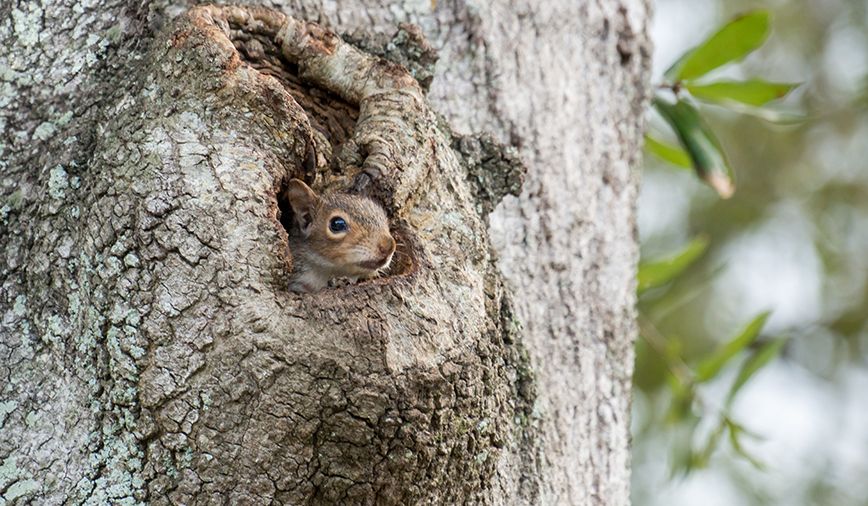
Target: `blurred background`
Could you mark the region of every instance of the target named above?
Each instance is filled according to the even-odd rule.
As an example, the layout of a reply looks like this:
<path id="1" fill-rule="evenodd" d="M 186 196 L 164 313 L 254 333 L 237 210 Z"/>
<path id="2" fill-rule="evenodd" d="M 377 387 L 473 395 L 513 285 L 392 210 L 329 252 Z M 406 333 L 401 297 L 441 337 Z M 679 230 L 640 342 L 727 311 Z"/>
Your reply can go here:
<path id="1" fill-rule="evenodd" d="M 716 106 L 702 106 L 700 111 L 720 141 L 736 173 L 737 193 L 725 201 L 692 174 L 646 153 L 639 216 L 643 260 L 673 252 L 700 236 L 708 239 L 707 250 L 670 284 L 644 292 L 638 303 L 643 337 L 637 340 L 633 419 L 633 504 L 637 506 L 720 505 L 867 505 L 868 497 L 868 229 L 868 0 L 781 0 L 764 2 L 729 0 L 657 0 L 653 29 L 655 86 L 670 65 L 736 15 L 760 7 L 772 11 L 772 30 L 769 40 L 740 64 L 719 69 L 714 76 L 804 83 L 785 99 L 780 108 L 805 113 L 805 121 L 782 126 Z M 729 404 L 726 398 L 750 351 L 737 354 L 713 380 L 701 384 L 686 398 L 678 381 L 680 366 L 688 373 L 764 311 L 770 311 L 759 341 L 786 338 L 782 352 L 751 376 Z M 672 130 L 654 113 L 650 126 L 665 135 Z"/>

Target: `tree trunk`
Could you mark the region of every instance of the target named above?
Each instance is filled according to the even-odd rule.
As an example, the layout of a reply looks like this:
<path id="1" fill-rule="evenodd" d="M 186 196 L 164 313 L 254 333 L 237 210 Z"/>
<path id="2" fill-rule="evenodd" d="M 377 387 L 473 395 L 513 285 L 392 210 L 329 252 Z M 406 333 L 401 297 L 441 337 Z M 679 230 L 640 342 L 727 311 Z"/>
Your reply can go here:
<path id="1" fill-rule="evenodd" d="M 649 66 L 647 1 L 422 3 L 344 2 L 339 10 L 314 2 L 271 3 L 277 10 L 154 2 L 45 0 L 0 4 L 0 127 L 0 428 L 0 504 L 17 504 L 579 504 L 626 505 L 629 501 L 629 413 L 636 248 L 634 211 Z M 293 260 L 284 226 L 289 210 L 277 197 L 292 176 L 304 179 L 316 189 L 352 190 L 371 195 L 385 206 L 400 244 L 396 263 L 384 277 L 356 284 L 342 282 L 313 295 L 286 291 Z"/>

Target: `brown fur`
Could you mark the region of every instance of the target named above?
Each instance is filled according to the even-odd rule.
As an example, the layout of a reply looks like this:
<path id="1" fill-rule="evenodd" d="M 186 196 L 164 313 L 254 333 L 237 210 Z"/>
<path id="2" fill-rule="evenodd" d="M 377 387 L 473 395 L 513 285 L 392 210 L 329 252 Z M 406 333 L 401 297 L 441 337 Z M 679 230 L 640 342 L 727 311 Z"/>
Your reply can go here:
<path id="1" fill-rule="evenodd" d="M 347 194 L 329 194 L 318 197 L 303 181 L 292 179 L 284 195 L 291 205 L 295 216 L 295 224 L 291 232 L 289 244 L 293 258 L 294 266 L 290 281 L 290 291 L 314 292 L 322 289 L 331 278 L 344 277 L 354 281 L 360 278 L 369 278 L 388 267 L 395 249 L 395 241 L 390 234 L 388 219 L 382 207 L 371 199 Z M 329 228 L 330 221 L 338 216 L 348 224 L 346 232 L 332 232 Z"/>

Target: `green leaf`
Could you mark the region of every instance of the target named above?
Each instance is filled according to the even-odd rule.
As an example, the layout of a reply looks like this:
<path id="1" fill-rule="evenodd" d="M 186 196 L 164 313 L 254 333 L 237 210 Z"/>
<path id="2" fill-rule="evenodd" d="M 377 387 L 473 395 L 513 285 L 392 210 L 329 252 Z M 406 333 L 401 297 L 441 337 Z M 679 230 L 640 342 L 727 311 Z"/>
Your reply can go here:
<path id="1" fill-rule="evenodd" d="M 765 312 L 757 316 L 748 326 L 734 338 L 720 348 L 716 353 L 700 362 L 696 368 L 697 380 L 701 382 L 707 381 L 715 377 L 726 364 L 731 359 L 741 351 L 754 343 L 759 335 L 771 312 Z"/>
<path id="2" fill-rule="evenodd" d="M 671 478 L 678 476 L 686 476 L 692 470 L 694 459 L 694 454 L 692 443 L 696 437 L 697 428 L 702 418 L 692 415 L 689 419 L 685 420 L 677 426 L 673 427 L 672 450 L 672 459 Z"/>
<path id="3" fill-rule="evenodd" d="M 690 169 L 692 166 L 691 159 L 684 150 L 679 147 L 664 143 L 655 139 L 649 135 L 645 135 L 645 147 L 649 152 L 653 153 L 665 161 L 669 162 L 677 166 Z"/>
<path id="4" fill-rule="evenodd" d="M 715 430 L 709 437 L 704 447 L 700 450 L 694 453 L 694 458 L 693 463 L 695 468 L 706 468 L 714 451 L 718 448 L 721 437 L 727 429 L 726 423 L 722 421 Z"/>
<path id="5" fill-rule="evenodd" d="M 666 71 L 665 78 L 671 81 L 681 81 L 697 78 L 727 63 L 741 59 L 761 45 L 764 41 L 768 34 L 770 23 L 770 13 L 764 9 L 747 13 L 735 19 L 726 25 L 700 45 L 688 52 Z"/>
<path id="6" fill-rule="evenodd" d="M 695 398 L 696 391 L 691 388 L 686 389 L 681 386 L 673 388 L 673 398 L 665 415 L 664 420 L 668 423 L 682 423 L 694 417 L 692 412 L 692 408 Z M 674 386 L 670 384 L 670 387 Z"/>
<path id="7" fill-rule="evenodd" d="M 788 83 L 776 83 L 765 81 L 761 79 L 752 79 L 747 81 L 723 81 L 702 85 L 685 85 L 686 89 L 695 97 L 709 100 L 725 104 L 729 101 L 735 101 L 753 106 L 761 106 L 771 101 L 785 96 L 800 84 Z"/>
<path id="8" fill-rule="evenodd" d="M 776 110 L 765 107 L 754 107 L 734 101 L 729 101 L 724 105 L 730 109 L 744 114 L 751 115 L 772 123 L 784 125 L 789 125 L 801 123 L 807 120 L 807 116 L 801 112 L 784 111 Z"/>
<path id="9" fill-rule="evenodd" d="M 778 356 L 786 342 L 785 337 L 768 341 L 759 346 L 742 366 L 736 379 L 731 388 L 726 403 L 728 409 L 735 397 L 738 392 L 754 374 L 773 359 Z"/>
<path id="10" fill-rule="evenodd" d="M 735 190 L 734 179 L 734 173 L 727 161 L 717 139 L 701 118 L 697 109 L 687 101 L 682 99 L 673 104 L 655 95 L 653 99 L 653 105 L 674 129 L 678 135 L 680 141 L 690 157 L 697 175 L 710 186 L 715 189 L 721 198 L 726 199 L 732 196 Z"/>
<path id="11" fill-rule="evenodd" d="M 758 437 L 751 434 L 742 427 L 727 418 L 725 422 L 729 428 L 730 440 L 733 450 L 740 456 L 747 460 L 758 470 L 765 471 L 765 466 L 761 461 L 754 457 L 746 451 L 741 443 L 740 435 L 744 434 L 755 439 L 759 439 Z"/>
<path id="12" fill-rule="evenodd" d="M 644 261 L 640 262 L 638 273 L 638 294 L 642 293 L 648 289 L 666 284 L 683 271 L 703 254 L 709 243 L 708 238 L 701 236 L 694 239 L 684 248 L 677 252 L 662 259 L 655 259 L 651 261 Z"/>

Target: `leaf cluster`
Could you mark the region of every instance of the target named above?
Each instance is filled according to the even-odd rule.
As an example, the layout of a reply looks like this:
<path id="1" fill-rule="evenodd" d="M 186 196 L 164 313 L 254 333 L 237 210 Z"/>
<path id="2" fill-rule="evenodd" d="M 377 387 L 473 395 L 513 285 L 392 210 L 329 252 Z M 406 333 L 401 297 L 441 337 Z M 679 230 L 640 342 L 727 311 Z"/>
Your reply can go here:
<path id="1" fill-rule="evenodd" d="M 690 446 L 674 459 L 676 471 L 687 472 L 694 468 L 706 466 L 712 453 L 719 445 L 724 434 L 728 433 L 731 448 L 761 469 L 759 461 L 745 451 L 740 437 L 751 434 L 736 422 L 730 412 L 735 398 L 751 377 L 781 353 L 786 342 L 784 338 L 761 339 L 761 332 L 771 312 L 763 312 L 755 317 L 741 330 L 706 356 L 691 364 L 686 363 L 675 340 L 662 335 L 646 316 L 640 312 L 639 323 L 641 337 L 662 360 L 667 368 L 667 381 L 673 398 L 665 418 L 668 422 L 687 425 L 690 440 L 702 420 L 707 417 L 716 416 L 719 420 L 716 428 L 702 445 L 697 448 Z M 701 237 L 694 240 L 684 248 L 667 257 L 640 263 L 638 293 L 664 286 L 700 257 L 708 246 L 708 239 Z M 700 393 L 700 387 L 717 379 L 727 366 L 738 366 L 738 371 L 731 383 L 723 406 L 714 411 Z"/>
<path id="2" fill-rule="evenodd" d="M 653 95 L 652 106 L 672 128 L 681 144 L 681 148 L 664 143 L 658 134 L 649 133 L 646 139 L 646 148 L 664 160 L 681 167 L 692 167 L 699 178 L 714 189 L 721 198 L 727 199 L 735 193 L 735 173 L 714 133 L 704 120 L 695 101 L 720 105 L 742 113 L 752 114 L 770 121 L 791 122 L 800 120 L 802 116 L 780 112 L 765 106 L 771 102 L 782 98 L 799 85 L 794 83 L 777 83 L 755 78 L 743 81 L 725 80 L 710 81 L 704 78 L 711 72 L 729 63 L 741 61 L 765 42 L 770 30 L 770 13 L 765 10 L 757 10 L 742 15 L 728 23 L 698 46 L 685 53 L 664 73 L 664 81 Z"/>
<path id="3" fill-rule="evenodd" d="M 681 146 L 675 146 L 663 141 L 659 132 L 646 135 L 646 149 L 675 166 L 694 170 L 698 178 L 713 188 L 725 200 L 735 193 L 735 174 L 719 141 L 703 117 L 697 102 L 718 105 L 773 121 L 783 121 L 793 119 L 766 106 L 770 103 L 784 97 L 799 84 L 779 83 L 753 78 L 742 81 L 708 79 L 709 73 L 725 65 L 740 61 L 763 44 L 769 35 L 771 18 L 768 11 L 756 10 L 737 17 L 680 58 L 664 73 L 664 81 L 654 93 L 652 106 L 673 130 Z M 763 337 L 761 332 L 771 312 L 758 314 L 728 341 L 691 363 L 679 348 L 677 336 L 664 336 L 650 319 L 640 312 L 639 320 L 640 334 L 644 341 L 663 363 L 671 400 L 665 419 L 687 429 L 689 443 L 686 448 L 676 448 L 673 472 L 685 472 L 707 465 L 711 455 L 726 439 L 734 451 L 759 467 L 761 463 L 743 449 L 742 438 L 751 434 L 730 414 L 734 399 L 754 375 L 782 352 L 786 339 Z M 701 258 L 710 245 L 707 236 L 699 236 L 683 247 L 660 258 L 641 260 L 638 273 L 637 293 L 645 299 L 662 297 L 675 279 Z M 702 394 L 702 386 L 721 378 L 721 372 L 728 368 L 737 368 L 722 406 L 714 407 Z M 701 422 L 713 418 L 717 425 L 703 441 L 695 442 L 695 434 Z"/>

